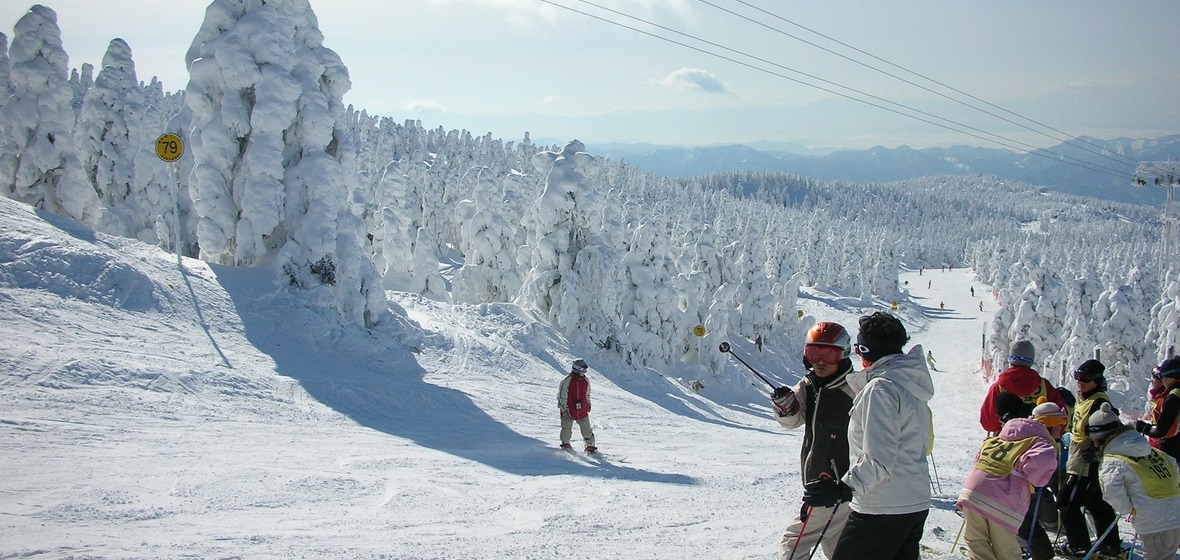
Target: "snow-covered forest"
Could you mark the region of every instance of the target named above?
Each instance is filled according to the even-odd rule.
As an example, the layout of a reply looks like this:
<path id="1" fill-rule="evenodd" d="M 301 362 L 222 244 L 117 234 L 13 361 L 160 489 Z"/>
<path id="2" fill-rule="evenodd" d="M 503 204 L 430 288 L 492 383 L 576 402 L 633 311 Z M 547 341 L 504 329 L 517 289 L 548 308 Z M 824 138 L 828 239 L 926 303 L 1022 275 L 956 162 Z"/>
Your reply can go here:
<path id="1" fill-rule="evenodd" d="M 341 102 L 350 85 L 346 62 L 326 47 L 308 1 L 214 0 L 185 58 L 191 79 L 182 91 L 136 76 L 133 46 L 114 37 L 100 67 L 71 68 L 53 9 L 35 5 L 0 42 L 0 187 L 5 196 L 78 221 L 105 233 L 132 238 L 221 265 L 275 268 L 291 290 L 300 290 L 311 305 L 334 308 L 345 328 L 376 327 L 399 313 L 384 291 L 410 292 L 455 305 L 514 302 L 579 345 L 612 350 L 634 365 L 667 370 L 688 364 L 715 372 L 727 356 L 717 353 L 698 356 L 694 325 L 706 326 L 704 348 L 737 336 L 794 344 L 814 319 L 797 315 L 800 286 L 842 294 L 868 303 L 907 305 L 908 286 L 899 283 L 899 267 L 972 267 L 984 283 L 996 286 L 1001 309 L 982 341 L 963 340 L 963 349 L 1003 361 L 1010 341 L 1028 337 L 1038 349 L 1038 367 L 1052 380 L 1100 350 L 1114 392 L 1141 406 L 1150 369 L 1176 342 L 1180 311 L 1180 278 L 1160 266 L 1158 209 L 1057 195 L 990 177 L 936 177 L 896 183 L 831 183 L 772 173 L 736 173 L 672 180 L 597 157 L 577 139 L 562 146 L 537 146 L 527 137 L 507 140 L 371 114 Z M 154 139 L 168 131 L 186 139 L 185 156 L 168 165 L 154 155 Z"/>

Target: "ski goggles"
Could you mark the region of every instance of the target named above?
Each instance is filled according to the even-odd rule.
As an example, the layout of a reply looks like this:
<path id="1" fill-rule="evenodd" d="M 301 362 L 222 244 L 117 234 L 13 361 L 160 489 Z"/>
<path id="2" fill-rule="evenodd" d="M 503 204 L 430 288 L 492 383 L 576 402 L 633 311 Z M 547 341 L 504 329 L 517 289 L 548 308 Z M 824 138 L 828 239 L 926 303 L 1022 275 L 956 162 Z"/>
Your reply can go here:
<path id="1" fill-rule="evenodd" d="M 1076 381 L 1083 382 L 1094 382 L 1102 377 L 1101 375 L 1094 375 L 1082 372 L 1074 372 L 1073 377 Z"/>
<path id="2" fill-rule="evenodd" d="M 837 364 L 844 358 L 844 352 L 841 347 L 828 345 L 814 344 L 805 345 L 803 354 L 805 359 L 809 362 L 813 364 L 821 363 L 826 364 Z"/>

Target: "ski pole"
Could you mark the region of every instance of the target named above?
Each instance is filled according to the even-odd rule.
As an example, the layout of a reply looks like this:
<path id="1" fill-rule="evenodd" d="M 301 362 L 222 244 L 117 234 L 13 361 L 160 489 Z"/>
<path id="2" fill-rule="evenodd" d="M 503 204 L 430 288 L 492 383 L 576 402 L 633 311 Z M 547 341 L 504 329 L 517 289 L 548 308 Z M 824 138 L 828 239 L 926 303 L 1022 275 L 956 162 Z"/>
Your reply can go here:
<path id="1" fill-rule="evenodd" d="M 816 552 L 821 545 L 824 537 L 841 503 L 837 502 L 833 507 L 828 519 L 820 532 L 818 540 L 810 552 L 807 560 L 812 560 Z"/>
<path id="2" fill-rule="evenodd" d="M 1054 547 L 1056 547 L 1064 531 L 1061 531 L 1061 526 L 1063 525 L 1065 513 L 1075 506 L 1074 501 L 1076 498 L 1078 487 L 1082 481 L 1078 480 L 1072 487 L 1067 507 L 1063 511 L 1059 508 L 1058 513 L 1058 533 L 1054 542 Z"/>
<path id="3" fill-rule="evenodd" d="M 808 504 L 805 504 L 805 508 L 806 513 L 802 520 L 802 524 L 796 539 L 795 544 L 792 548 L 787 560 L 793 560 L 795 553 L 800 542 L 805 533 L 807 525 L 812 515 L 814 508 Z"/>
<path id="4" fill-rule="evenodd" d="M 719 349 L 722 353 L 726 353 L 735 358 L 752 372 L 772 389 L 777 389 L 777 387 L 765 377 L 739 357 L 731 351 L 731 345 L 727 342 L 720 342 Z"/>
<path id="5" fill-rule="evenodd" d="M 966 521 L 964 516 L 961 523 L 960 528 L 952 544 L 952 546 L 949 552 L 953 554 L 957 546 L 957 544 L 961 537 L 965 527 L 965 523 Z"/>
<path id="6" fill-rule="evenodd" d="M 835 516 L 839 507 L 842 502 L 837 502 L 833 507 L 830 515 L 823 528 L 822 528 L 817 541 L 810 552 L 807 560 L 812 560 L 817 550 L 822 544 L 827 531 Z M 839 481 L 841 478 L 835 459 L 830 459 L 829 463 L 832 469 L 835 480 Z"/>
<path id="7" fill-rule="evenodd" d="M 1035 530 L 1039 523 L 1038 517 L 1039 513 L 1039 508 L 1044 487 L 1039 487 L 1035 497 L 1036 501 L 1034 505 L 1032 518 L 1029 527 L 1029 533 L 1025 549 L 1025 551 L 1022 556 L 1023 560 L 1029 560 L 1032 552 L 1032 543 L 1036 532 Z"/>
<path id="8" fill-rule="evenodd" d="M 936 462 L 935 462 L 933 453 L 931 451 L 930 456 L 931 464 L 933 467 L 934 474 L 934 478 L 931 482 L 933 491 L 935 488 L 935 483 L 937 480 L 937 491 L 935 491 L 935 494 L 941 494 L 941 482 L 938 474 Z"/>
<path id="9" fill-rule="evenodd" d="M 1101 545 L 1103 541 L 1118 523 L 1118 518 L 1117 516 L 1106 529 L 1101 536 L 1096 539 L 1088 552 L 1083 556 L 1081 560 L 1089 560 Z"/>

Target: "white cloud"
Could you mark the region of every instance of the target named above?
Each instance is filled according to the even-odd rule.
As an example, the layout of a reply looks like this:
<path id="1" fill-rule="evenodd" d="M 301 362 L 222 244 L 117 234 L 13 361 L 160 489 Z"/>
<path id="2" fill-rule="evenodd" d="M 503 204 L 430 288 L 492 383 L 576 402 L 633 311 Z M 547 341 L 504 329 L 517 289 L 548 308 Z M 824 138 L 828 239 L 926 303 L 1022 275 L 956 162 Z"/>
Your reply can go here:
<path id="1" fill-rule="evenodd" d="M 1077 90 L 1084 90 L 1093 89 L 1099 87 L 1099 85 L 1096 81 L 1092 80 L 1080 80 L 1078 81 L 1074 81 L 1069 83 L 1069 88 Z"/>
<path id="2" fill-rule="evenodd" d="M 557 103 L 561 100 L 558 96 L 550 95 L 545 97 L 540 101 L 544 105 L 552 105 Z"/>
<path id="3" fill-rule="evenodd" d="M 710 72 L 695 68 L 683 68 L 673 72 L 661 79 L 653 82 L 664 87 L 685 91 L 699 91 L 707 93 L 719 93 L 726 94 L 731 93 L 727 85 Z"/>
<path id="4" fill-rule="evenodd" d="M 445 106 L 438 102 L 433 100 L 424 99 L 422 100 L 416 100 L 408 102 L 404 107 L 406 111 L 417 113 L 446 113 L 448 112 Z"/>

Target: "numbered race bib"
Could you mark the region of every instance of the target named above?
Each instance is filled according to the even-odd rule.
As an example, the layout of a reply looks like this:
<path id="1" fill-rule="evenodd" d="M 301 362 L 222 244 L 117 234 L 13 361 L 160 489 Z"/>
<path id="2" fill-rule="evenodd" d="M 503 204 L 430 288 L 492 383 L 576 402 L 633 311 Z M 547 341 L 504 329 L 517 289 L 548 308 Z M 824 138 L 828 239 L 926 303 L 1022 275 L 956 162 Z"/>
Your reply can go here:
<path id="1" fill-rule="evenodd" d="M 1014 464 L 1031 446 L 1037 438 L 1037 436 L 1011 441 L 995 437 L 989 438 L 983 443 L 974 468 L 996 476 L 1006 476 L 1011 473 Z"/>
<path id="2" fill-rule="evenodd" d="M 1154 499 L 1163 499 L 1180 495 L 1180 478 L 1174 465 L 1164 453 L 1154 447 L 1149 455 L 1136 458 L 1113 454 L 1105 455 L 1129 463 L 1138 477 L 1148 496 Z"/>

